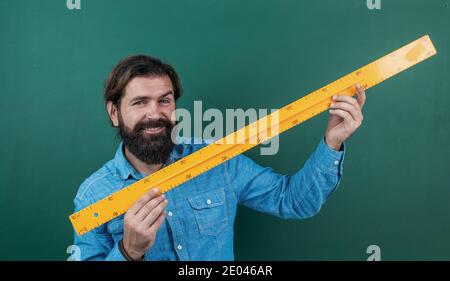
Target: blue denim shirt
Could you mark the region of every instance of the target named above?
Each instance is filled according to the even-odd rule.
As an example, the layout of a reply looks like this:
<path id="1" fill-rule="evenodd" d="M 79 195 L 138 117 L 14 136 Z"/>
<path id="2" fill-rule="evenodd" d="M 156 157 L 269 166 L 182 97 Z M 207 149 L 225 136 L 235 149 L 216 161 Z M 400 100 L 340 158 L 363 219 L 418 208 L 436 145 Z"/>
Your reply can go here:
<path id="1" fill-rule="evenodd" d="M 144 256 L 144 260 L 233 260 L 233 227 L 238 203 L 253 209 L 287 219 L 301 219 L 308 218 L 316 214 L 326 200 L 337 187 L 342 176 L 345 148 L 341 151 L 335 151 L 329 148 L 322 138 L 316 149 L 301 169 L 292 176 L 280 174 L 267 167 L 262 167 L 244 155 L 240 155 L 167 192 L 166 197 L 168 201 L 166 219 L 157 233 L 155 243 Z M 82 183 L 74 200 L 75 212 L 147 176 L 137 172 L 124 156 L 123 146 L 121 142 L 114 157 Z M 118 243 L 123 237 L 123 225 L 124 215 L 122 215 L 80 237 L 75 233 L 74 242 L 80 249 L 81 260 L 102 260 L 121 261 L 125 260 L 118 247 Z M 175 146 L 165 166 L 207 145 L 205 144 L 193 144 L 185 139 Z"/>

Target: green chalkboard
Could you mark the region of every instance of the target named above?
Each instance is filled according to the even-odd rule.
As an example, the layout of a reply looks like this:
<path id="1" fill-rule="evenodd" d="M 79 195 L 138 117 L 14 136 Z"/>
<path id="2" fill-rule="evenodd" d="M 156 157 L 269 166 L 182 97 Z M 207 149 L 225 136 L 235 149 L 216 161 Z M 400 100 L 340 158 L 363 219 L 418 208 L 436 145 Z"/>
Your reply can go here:
<path id="1" fill-rule="evenodd" d="M 235 228 L 235 252 L 237 260 L 365 260 L 370 256 L 365 252 L 370 245 L 379 246 L 382 260 L 446 260 L 450 259 L 450 61 L 450 9 L 448 0 L 381 0 L 381 9 L 369 9 L 365 0 L 309 0 L 133 0 L 127 1 L 81 0 L 81 9 L 68 9 L 65 1 L 1 0 L 0 5 L 0 80 L 1 84 L 0 123 L 2 131 L 0 141 L 0 260 L 66 260 L 66 248 L 73 243 L 73 232 L 67 216 L 74 210 L 72 201 L 81 182 L 112 157 L 118 143 L 114 130 L 109 124 L 102 98 L 102 85 L 112 67 L 124 56 L 142 53 L 159 57 L 172 64 L 179 71 L 185 91 L 177 106 L 192 109 L 194 100 L 202 100 L 204 108 L 278 108 L 426 34 L 430 35 L 438 51 L 437 56 L 369 90 L 363 125 L 347 143 L 344 176 L 338 190 L 315 217 L 302 221 L 284 220 L 239 207 Z M 281 135 L 279 153 L 262 157 L 255 148 L 246 154 L 257 162 L 283 173 L 292 174 L 302 166 L 324 134 L 327 117 L 325 113 Z"/>

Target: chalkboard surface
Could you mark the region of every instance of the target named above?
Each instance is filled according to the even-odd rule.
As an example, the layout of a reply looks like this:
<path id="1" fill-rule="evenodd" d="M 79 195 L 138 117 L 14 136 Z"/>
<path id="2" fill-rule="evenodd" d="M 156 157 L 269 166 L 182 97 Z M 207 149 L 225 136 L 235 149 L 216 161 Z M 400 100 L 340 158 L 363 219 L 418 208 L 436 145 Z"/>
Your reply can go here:
<path id="1" fill-rule="evenodd" d="M 383 260 L 450 260 L 450 57 L 450 9 L 448 0 L 381 0 L 381 9 L 369 9 L 365 0 L 332 1 L 266 0 L 133 0 L 127 1 L 81 0 L 81 9 L 68 9 L 65 1 L 2 0 L 0 4 L 0 80 L 1 84 L 0 123 L 2 130 L 0 141 L 0 260 L 66 260 L 66 248 L 73 243 L 73 231 L 68 219 L 73 210 L 72 201 L 81 182 L 112 157 L 118 143 L 114 129 L 110 127 L 102 98 L 102 84 L 112 67 L 124 56 L 143 53 L 159 57 L 175 66 L 181 77 L 185 91 L 177 106 L 192 109 L 195 100 L 202 100 L 204 108 L 278 108 L 426 34 L 430 35 L 438 52 L 435 57 L 369 90 L 363 125 L 347 143 L 344 176 L 338 190 L 315 217 L 302 221 L 284 220 L 241 207 L 235 225 L 235 256 L 239 260 L 365 260 L 370 256 L 369 245 L 377 245 Z M 301 168 L 324 134 L 327 118 L 326 112 L 281 136 L 279 153 L 262 157 L 256 148 L 246 154 L 262 165 L 271 167 L 281 173 L 291 174 Z"/>

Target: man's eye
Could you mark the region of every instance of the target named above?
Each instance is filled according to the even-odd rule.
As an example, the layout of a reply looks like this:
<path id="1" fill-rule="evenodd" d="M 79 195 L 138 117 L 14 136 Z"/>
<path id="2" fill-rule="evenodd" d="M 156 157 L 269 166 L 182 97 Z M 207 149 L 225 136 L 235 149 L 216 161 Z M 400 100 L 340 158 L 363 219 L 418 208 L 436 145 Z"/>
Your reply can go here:
<path id="1" fill-rule="evenodd" d="M 136 102 L 132 105 L 139 105 L 143 104 L 143 101 L 139 101 L 137 102 Z"/>
<path id="2" fill-rule="evenodd" d="M 170 102 L 170 100 L 166 99 L 164 99 L 159 102 L 165 104 L 171 103 Z"/>

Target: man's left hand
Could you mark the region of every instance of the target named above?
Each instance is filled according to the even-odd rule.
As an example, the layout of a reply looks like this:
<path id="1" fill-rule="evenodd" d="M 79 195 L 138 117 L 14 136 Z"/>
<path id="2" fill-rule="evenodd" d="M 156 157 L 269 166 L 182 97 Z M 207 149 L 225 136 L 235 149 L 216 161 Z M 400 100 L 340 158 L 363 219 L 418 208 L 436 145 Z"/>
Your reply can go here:
<path id="1" fill-rule="evenodd" d="M 358 84 L 356 85 L 357 95 L 356 99 L 352 97 L 344 95 L 339 95 L 333 96 L 333 100 L 329 110 L 330 114 L 325 136 L 325 140 L 328 146 L 335 150 L 340 150 L 342 143 L 353 134 L 362 123 L 363 119 L 362 109 L 366 99 L 365 90 Z"/>

